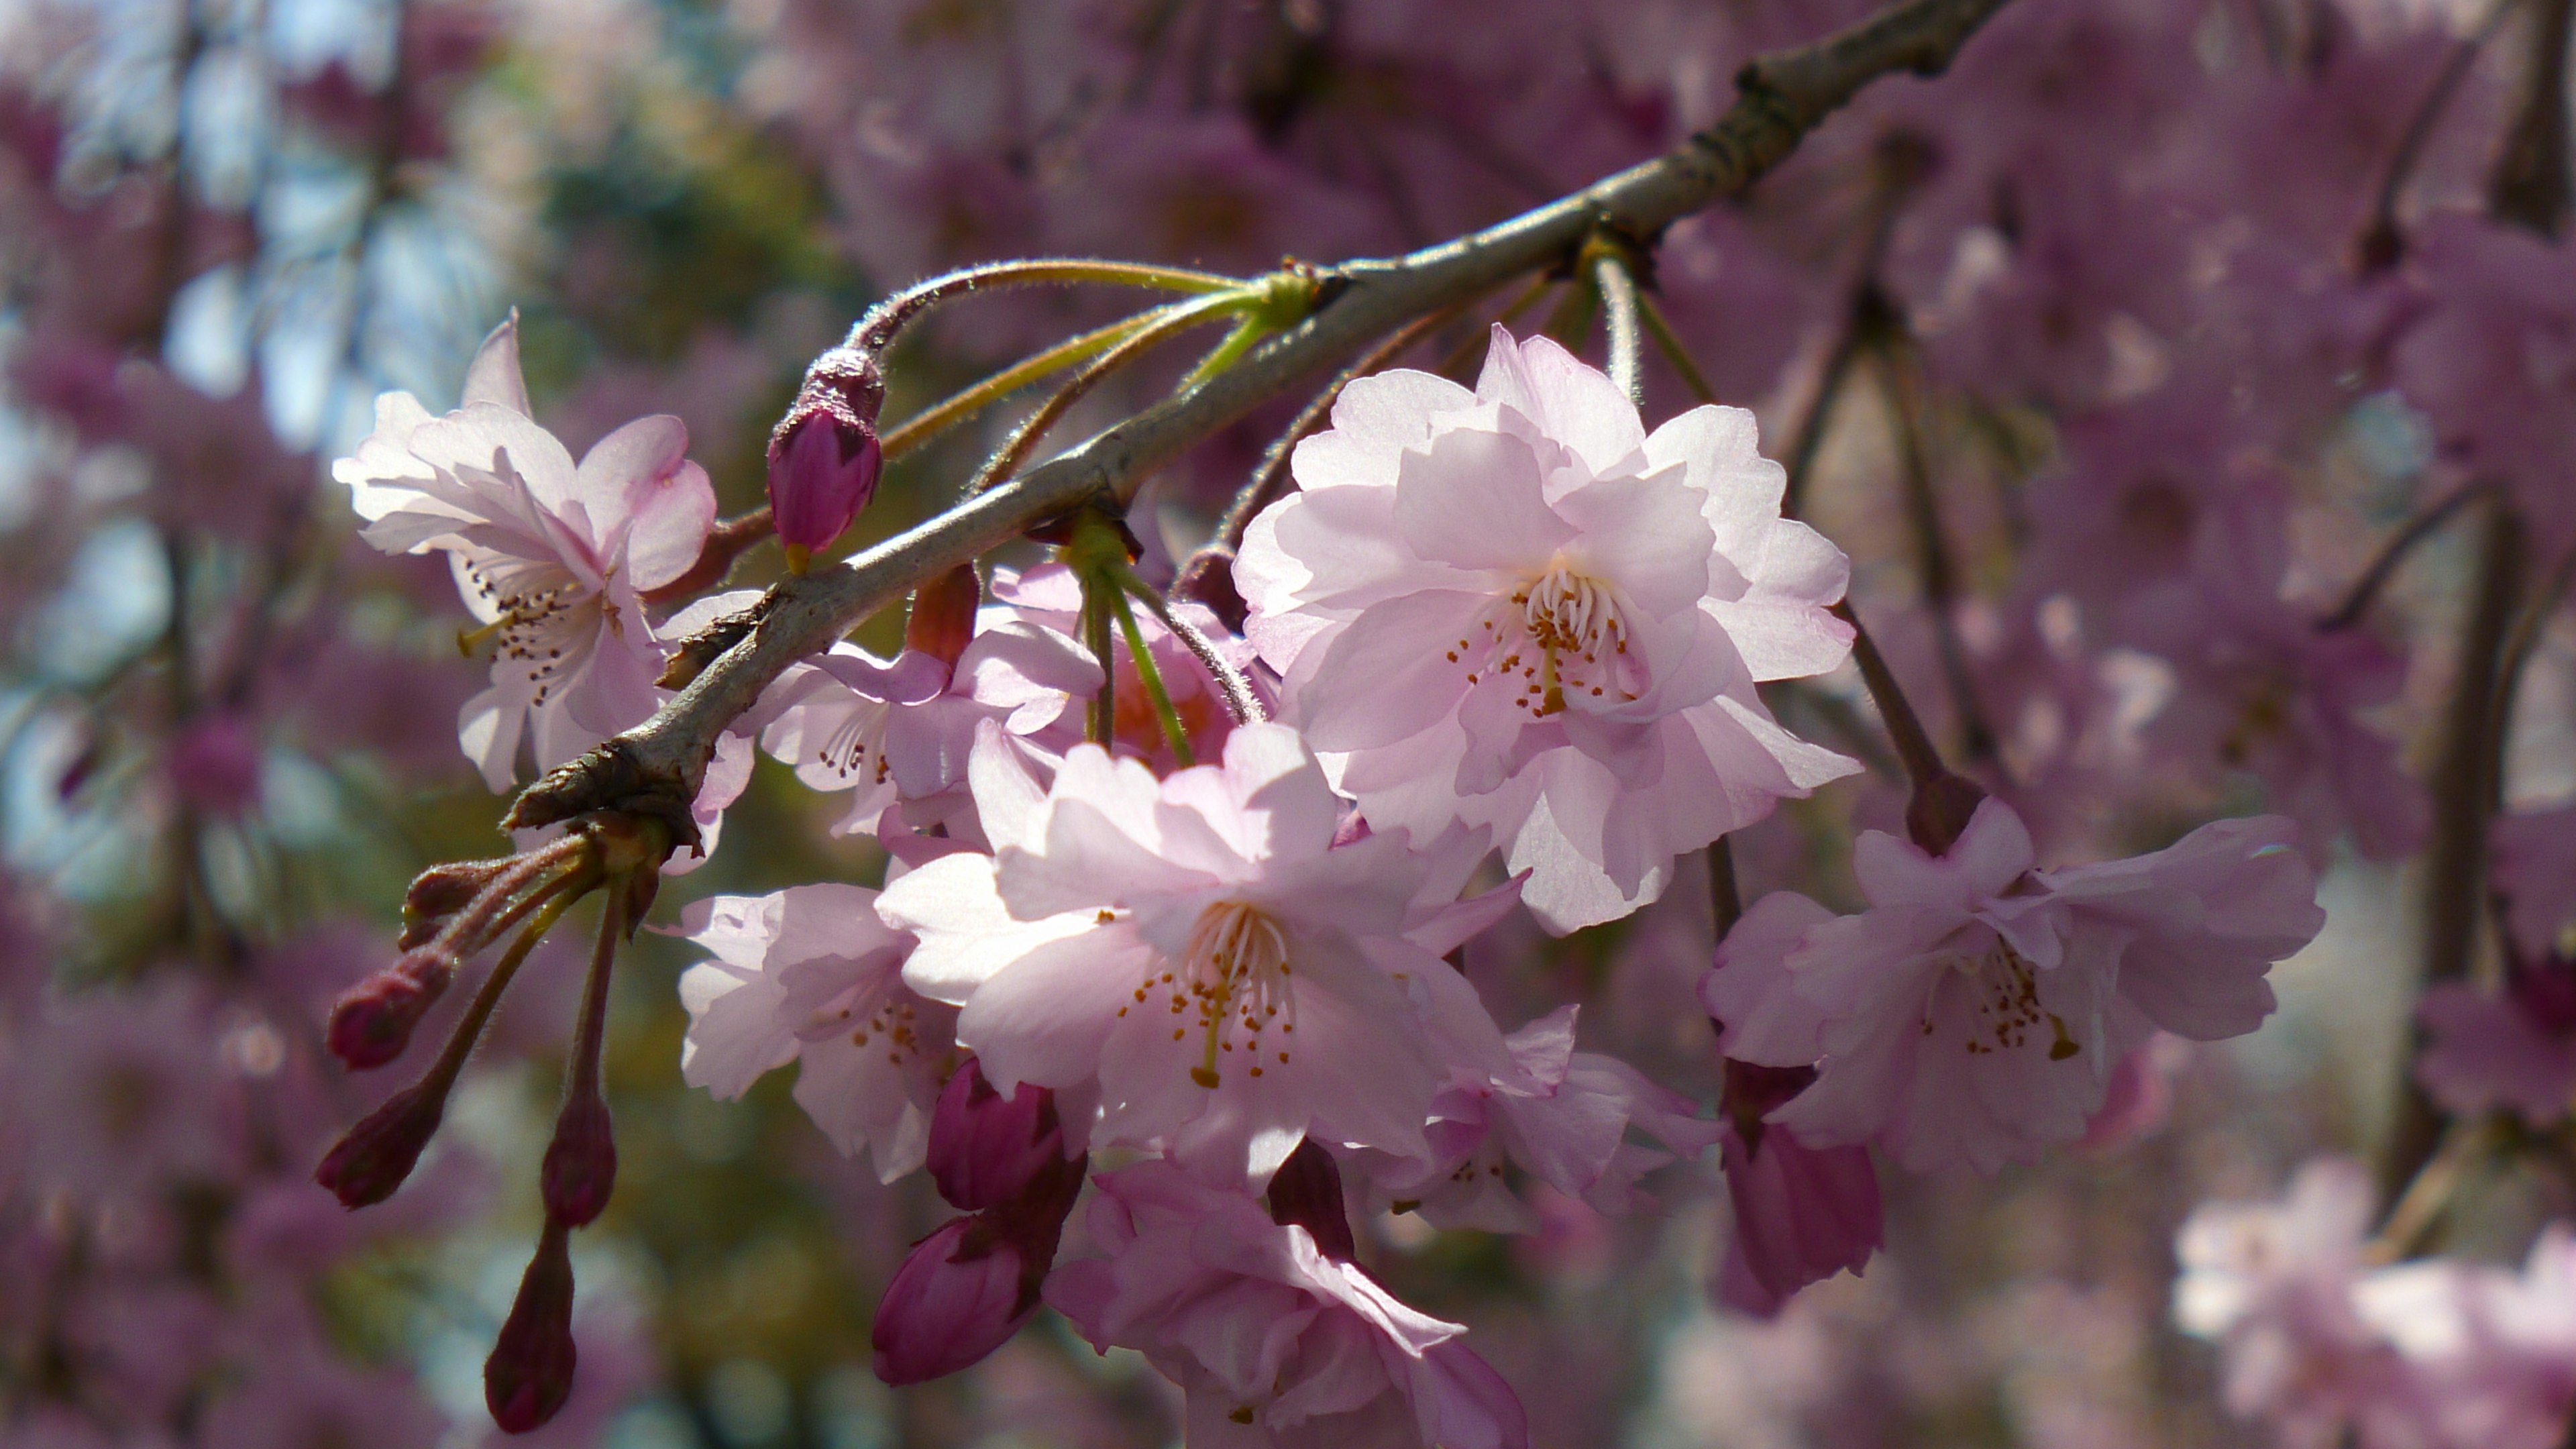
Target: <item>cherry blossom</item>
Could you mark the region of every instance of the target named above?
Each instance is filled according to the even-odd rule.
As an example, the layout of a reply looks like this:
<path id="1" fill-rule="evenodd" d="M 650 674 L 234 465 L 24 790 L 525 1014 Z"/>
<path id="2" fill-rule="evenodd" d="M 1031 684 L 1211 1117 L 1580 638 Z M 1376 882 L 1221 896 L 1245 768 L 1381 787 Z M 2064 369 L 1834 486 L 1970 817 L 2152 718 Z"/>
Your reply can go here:
<path id="1" fill-rule="evenodd" d="M 1205 1185 L 1170 1163 L 1150 1162 L 1101 1176 L 1088 1218 L 1091 1242 L 1106 1255 L 1067 1262 L 1048 1279 L 1045 1296 L 1104 1354 L 1111 1345 L 1138 1349 L 1187 1394 L 1186 1437 L 1192 1446 L 1440 1445 L 1445 1449 L 1508 1449 L 1528 1443 L 1525 1416 L 1510 1389 L 1462 1340 L 1464 1327 L 1428 1317 L 1399 1302 L 1352 1263 L 1326 1255 L 1305 1227 L 1275 1223 L 1250 1196 Z"/>
<path id="2" fill-rule="evenodd" d="M 1505 1038 L 1516 1071 L 1500 1077 L 1462 1073 L 1433 1100 L 1426 1137 L 1432 1152 L 1423 1159 L 1392 1158 L 1378 1151 L 1353 1154 L 1370 1181 L 1372 1199 L 1439 1225 L 1524 1233 L 1538 1229 L 1538 1215 L 1508 1186 L 1510 1168 L 1607 1214 L 1625 1213 L 1643 1198 L 1633 1185 L 1640 1176 L 1679 1159 L 1694 1159 L 1719 1138 L 1720 1124 L 1699 1118 L 1695 1102 L 1656 1084 L 1613 1056 L 1574 1050 L 1576 1007 L 1569 1005 Z M 1661 1151 L 1628 1140 L 1632 1128 L 1662 1144 Z"/>
<path id="3" fill-rule="evenodd" d="M 2322 924 L 2312 871 L 2290 846 L 2289 823 L 2272 817 L 2214 822 L 2160 853 L 2040 873 L 2028 833 L 2011 808 L 1988 798 L 1945 856 L 1876 831 L 1860 835 L 1853 863 L 1871 911 L 1842 918 L 1791 892 L 1764 897 L 1730 935 L 1701 993 L 1731 1056 L 1775 1067 L 1818 1066 L 1817 1083 L 1767 1117 L 1815 1147 L 1875 1141 L 1906 1167 L 1923 1172 L 1965 1161 L 1986 1174 L 2081 1136 L 2104 1103 L 2113 1066 L 2158 1027 L 2191 1040 L 2217 1040 L 2251 1031 L 2274 1006 L 2266 971 L 2309 941 Z"/>
<path id="4" fill-rule="evenodd" d="M 1859 765 L 1785 733 L 1756 696 L 1755 683 L 1818 674 L 1841 662 L 1850 633 L 1824 610 L 1844 591 L 1848 560 L 1814 531 L 1778 515 L 1785 473 L 1756 452 L 1753 416 L 1739 408 L 1699 407 L 1647 436 L 1634 406 L 1602 375 L 1543 338 L 1520 343 L 1498 327 L 1475 392 L 1422 372 L 1394 371 L 1351 383 L 1335 403 L 1332 428 L 1300 444 L 1293 463 L 1301 490 L 1254 520 L 1235 568 L 1253 639 L 1335 782 L 1376 826 L 1430 838 L 1455 820 L 1491 828 L 1537 917 L 1556 932 L 1619 917 L 1662 892 L 1674 859 Z"/>
<path id="5" fill-rule="evenodd" d="M 793 887 L 764 897 L 716 896 L 694 903 L 684 912 L 681 933 L 714 956 L 683 973 L 679 992 L 691 1019 L 680 1062 L 685 1080 L 723 1098 L 739 1098 L 759 1076 L 793 1061 L 800 1064 L 794 1098 L 845 1154 L 868 1147 L 881 1180 L 892 1181 L 923 1164 L 933 1109 L 950 1066 L 955 1012 L 906 988 L 900 971 L 911 940 L 879 920 L 876 893 L 857 886 L 826 883 Z"/>
<path id="6" fill-rule="evenodd" d="M 367 541 L 386 553 L 446 552 L 467 606 L 484 626 L 469 637 L 493 642 L 492 686 L 465 705 L 459 740 L 495 791 L 509 788 L 523 736 L 543 771 L 652 714 L 663 653 L 641 595 L 680 577 L 695 562 L 714 516 L 714 494 L 704 470 L 686 458 L 687 431 L 675 416 L 644 417 L 611 433 L 576 462 L 561 443 L 531 420 L 514 319 L 496 328 L 473 360 L 458 411 L 434 418 L 407 392 L 379 398 L 375 430 L 352 455 L 334 462 L 333 477 L 348 486 Z"/>
<path id="7" fill-rule="evenodd" d="M 978 610 L 974 636 L 952 660 L 913 646 L 886 662 L 847 642 L 789 669 L 764 697 L 764 710 L 776 715 L 761 733 L 762 748 L 795 769 L 800 780 L 820 792 L 850 791 L 849 810 L 834 827 L 837 834 L 873 830 L 888 808 L 901 803 L 907 823 L 919 828 L 956 821 L 958 832 L 974 839 L 965 767 L 981 721 L 992 720 L 1047 758 L 1073 742 L 1063 724 L 1076 701 L 1097 691 L 1102 672 L 1086 651 L 1063 633 L 1024 620 L 1006 605 Z"/>
<path id="8" fill-rule="evenodd" d="M 1798 1290 L 1842 1271 L 1860 1274 L 1884 1240 L 1884 1211 L 1874 1168 L 1863 1146 L 1810 1148 L 1786 1127 L 1764 1125 L 1762 1117 L 1812 1082 L 1813 1069 L 1764 1067 L 1730 1060 L 1726 1068 L 1726 1120 L 1720 1146 L 1735 1226 L 1713 1287 L 1719 1300 L 1731 1308 L 1766 1318 L 1777 1313 Z"/>
<path id="9" fill-rule="evenodd" d="M 1220 1180 L 1265 1179 L 1309 1131 L 1330 1141 L 1418 1155 L 1431 1099 L 1453 1059 L 1508 1071 L 1500 1037 L 1465 981 L 1438 956 L 1510 901 L 1507 892 L 1452 905 L 1480 841 L 1438 860 L 1412 850 L 1401 831 L 1334 845 L 1340 807 L 1303 742 L 1283 725 L 1236 729 L 1222 761 L 1157 780 L 1142 764 L 1078 745 L 1043 794 L 1010 757 L 980 745 L 969 767 L 977 808 L 998 855 L 951 854 L 891 883 L 878 905 L 886 921 L 921 938 L 903 973 L 914 991 L 959 1006 L 958 1033 L 996 1089 L 1098 1087 L 1100 1116 L 1090 1141 L 1161 1145 Z"/>

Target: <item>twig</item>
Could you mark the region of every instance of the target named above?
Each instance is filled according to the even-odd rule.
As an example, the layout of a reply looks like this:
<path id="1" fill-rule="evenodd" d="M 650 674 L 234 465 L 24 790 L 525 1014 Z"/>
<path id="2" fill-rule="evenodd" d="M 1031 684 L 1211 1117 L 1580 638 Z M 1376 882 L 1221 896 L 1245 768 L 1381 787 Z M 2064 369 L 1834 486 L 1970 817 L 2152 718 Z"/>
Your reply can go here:
<path id="1" fill-rule="evenodd" d="M 2530 54 L 2531 72 L 2525 101 L 2490 179 L 2489 210 L 2495 218 L 2521 225 L 2555 239 L 2570 203 L 2568 116 L 2566 91 L 2571 29 L 2576 29 L 2576 0 L 2538 0 Z"/>
<path id="2" fill-rule="evenodd" d="M 2350 588 L 2341 604 L 2317 624 L 2319 632 L 2332 632 L 2351 627 L 2359 621 L 2397 567 L 2414 547 L 2440 528 L 2466 504 L 2495 486 L 2489 480 L 2472 479 L 2408 521 L 2383 547 Z"/>
<path id="3" fill-rule="evenodd" d="M 1606 248 L 1593 262 L 1592 281 L 1602 303 L 1604 329 L 1607 341 L 1607 374 L 1612 382 L 1634 405 L 1643 406 L 1643 341 L 1638 288 L 1626 257 Z"/>
<path id="4" fill-rule="evenodd" d="M 1406 323 L 1565 257 L 1605 221 L 1629 235 L 1654 236 L 1673 221 L 1747 187 L 1786 157 L 1804 135 L 1873 78 L 1900 70 L 1936 75 L 2004 0 L 1907 0 L 1816 44 L 1756 59 L 1738 77 L 1739 98 L 1717 123 L 1672 152 L 1611 176 L 1563 200 L 1463 238 L 1391 260 L 1350 262 L 1335 272 L 1348 284 L 1330 304 L 1231 368 L 1128 419 L 1061 455 L 849 560 L 778 585 L 760 623 L 647 721 L 544 776 L 521 795 L 505 819 L 515 828 L 549 823 L 596 810 L 616 809 L 658 817 L 683 841 L 694 839 L 687 811 L 717 738 L 789 664 L 822 650 L 852 626 L 923 581 L 1099 494 L 1124 501 L 1152 471 L 1250 410 Z"/>
<path id="5" fill-rule="evenodd" d="M 1969 759 L 1990 762 L 1996 759 L 1996 738 L 1985 720 L 1956 620 L 1958 584 L 1933 481 L 1927 434 L 1929 422 L 1917 360 L 1910 344 L 1901 342 L 1881 351 L 1881 363 L 1897 414 L 1896 424 L 1906 504 L 1915 537 L 1924 601 L 1934 628 L 1936 649 L 1959 721 L 1965 751 Z"/>
<path id="6" fill-rule="evenodd" d="M 1219 320 L 1225 315 L 1222 297 L 1212 297 L 1171 308 L 1097 357 L 1029 415 L 967 485 L 964 496 L 976 496 L 1016 471 L 1047 433 L 1073 405 L 1108 378 L 1183 331 Z"/>
<path id="7" fill-rule="evenodd" d="M 1918 790 L 1929 786 L 1950 774 L 1876 643 L 1847 599 L 1831 605 L 1831 611 L 1854 629 L 1852 655 L 1909 779 Z"/>
<path id="8" fill-rule="evenodd" d="M 2395 265 L 2403 255 L 2404 242 L 2396 214 L 2401 195 L 2435 126 L 2473 65 L 2479 52 L 2521 0 L 2496 0 L 2487 16 L 2474 32 L 2457 40 L 2443 66 L 2393 149 L 2373 206 L 2372 218 L 2356 248 L 2364 275 L 2379 273 Z"/>

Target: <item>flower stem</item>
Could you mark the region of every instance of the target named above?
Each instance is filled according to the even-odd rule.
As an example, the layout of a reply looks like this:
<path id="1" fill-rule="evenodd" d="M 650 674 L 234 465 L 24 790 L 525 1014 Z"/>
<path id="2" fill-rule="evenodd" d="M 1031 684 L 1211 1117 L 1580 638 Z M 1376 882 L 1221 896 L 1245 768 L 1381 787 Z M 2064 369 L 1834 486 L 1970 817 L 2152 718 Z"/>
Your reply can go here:
<path id="1" fill-rule="evenodd" d="M 1113 579 L 1107 594 L 1108 607 L 1114 610 L 1116 620 L 1127 643 L 1142 686 L 1153 709 L 1159 725 L 1180 767 L 1189 769 L 1195 761 L 1180 720 L 1169 696 L 1166 686 L 1137 625 L 1128 598 L 1128 590 Z"/>
<path id="2" fill-rule="evenodd" d="M 1116 342 L 1031 413 L 970 481 L 964 495 L 971 498 L 1014 474 L 1044 436 L 1072 406 L 1104 380 L 1121 371 L 1173 336 L 1239 309 L 1242 304 L 1236 296 L 1220 294 L 1165 308 L 1152 315 L 1154 320 Z"/>
<path id="3" fill-rule="evenodd" d="M 1267 716 L 1243 675 L 1216 649 L 1213 642 L 1174 611 L 1166 599 L 1129 571 L 1120 580 L 1128 593 L 1148 607 L 1168 630 L 1187 647 L 1218 684 L 1234 722 L 1239 725 L 1262 722 Z"/>
<path id="4" fill-rule="evenodd" d="M 1853 657 L 1911 783 L 1919 790 L 1950 774 L 1894 674 L 1847 599 L 1831 605 L 1831 612 L 1854 628 Z"/>
<path id="5" fill-rule="evenodd" d="M 1742 899 L 1732 857 L 1731 840 L 1722 834 L 1706 848 L 1716 940 L 1722 942 L 1743 915 Z"/>
<path id="6" fill-rule="evenodd" d="M 949 300 L 981 291 L 1036 285 L 1106 284 L 1185 293 L 1221 293 L 1249 286 L 1241 279 L 1190 269 L 1088 259 L 1050 258 L 998 262 L 964 269 L 925 280 L 884 299 L 868 310 L 852 327 L 843 345 L 881 356 L 903 330 L 929 310 Z"/>
<path id="7" fill-rule="evenodd" d="M 1590 269 L 1593 288 L 1601 302 L 1607 354 L 1607 376 L 1632 404 L 1643 407 L 1643 328 L 1640 317 L 1640 293 L 1628 259 L 1616 246 L 1601 246 Z"/>
<path id="8" fill-rule="evenodd" d="M 929 407 L 886 433 L 880 442 L 883 455 L 889 461 L 919 448 L 993 402 L 1041 378 L 1112 348 L 1169 310 L 1160 308 L 1143 312 L 1056 344 Z"/>

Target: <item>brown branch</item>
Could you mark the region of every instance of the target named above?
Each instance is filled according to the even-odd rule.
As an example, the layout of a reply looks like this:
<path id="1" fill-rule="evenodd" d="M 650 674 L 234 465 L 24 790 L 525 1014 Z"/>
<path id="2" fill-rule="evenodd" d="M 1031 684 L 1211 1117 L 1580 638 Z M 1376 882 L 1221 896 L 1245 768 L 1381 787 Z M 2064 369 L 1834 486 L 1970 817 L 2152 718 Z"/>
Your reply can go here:
<path id="1" fill-rule="evenodd" d="M 2466 504 L 2495 486 L 2490 480 L 2472 479 L 2409 520 L 2384 546 L 2355 581 L 2338 607 L 2316 624 L 2319 632 L 2334 632 L 2356 625 L 2401 562 L 2417 545 L 2437 531 Z"/>
<path id="2" fill-rule="evenodd" d="M 1348 284 L 1330 304 L 1228 369 L 835 568 L 792 579 L 774 589 L 759 623 L 646 722 L 544 776 L 521 795 L 505 819 L 520 828 L 611 809 L 648 813 L 672 825 L 676 839 L 691 839 L 687 810 L 717 739 L 792 662 L 827 648 L 848 629 L 930 577 L 1100 494 L 1125 502 L 1147 475 L 1224 426 L 1309 377 L 1340 364 L 1406 322 L 1476 295 L 1497 283 L 1563 262 L 1602 224 L 1641 238 L 1753 183 L 1793 152 L 1801 138 L 1874 78 L 1897 71 L 1936 75 L 2004 0 L 1907 0 L 1816 44 L 1755 59 L 1738 75 L 1738 100 L 1716 123 L 1679 148 L 1493 228 L 1398 258 L 1348 263 L 1334 272 Z"/>

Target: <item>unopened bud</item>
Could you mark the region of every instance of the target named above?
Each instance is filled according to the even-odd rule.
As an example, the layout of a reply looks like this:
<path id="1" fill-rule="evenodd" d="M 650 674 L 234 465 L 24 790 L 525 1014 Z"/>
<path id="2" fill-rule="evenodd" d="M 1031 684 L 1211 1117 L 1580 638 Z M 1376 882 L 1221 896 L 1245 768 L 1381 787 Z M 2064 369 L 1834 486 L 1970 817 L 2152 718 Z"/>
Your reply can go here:
<path id="1" fill-rule="evenodd" d="M 1349 1222 L 1340 1173 L 1331 1153 L 1310 1137 L 1300 1143 L 1274 1174 L 1266 1193 L 1270 1218 L 1279 1225 L 1305 1227 L 1324 1256 L 1346 1262 L 1356 1257 L 1355 1238 Z"/>
<path id="2" fill-rule="evenodd" d="M 934 656 L 953 667 L 973 637 L 983 587 L 972 563 L 961 564 L 915 590 L 907 621 L 906 648 Z"/>
<path id="3" fill-rule="evenodd" d="M 609 1109 L 595 1091 L 578 1094 L 564 1104 L 542 1163 L 541 1193 L 550 1220 L 574 1228 L 586 1226 L 602 1213 L 613 1190 L 617 1161 Z"/>
<path id="4" fill-rule="evenodd" d="M 433 939 L 449 920 L 475 900 L 501 872 L 515 863 L 515 858 L 447 863 L 433 866 L 416 876 L 406 891 L 402 908 L 403 930 L 397 945 L 406 952 Z"/>
<path id="5" fill-rule="evenodd" d="M 989 1084 L 971 1057 L 950 1079 L 934 1111 L 927 1145 L 927 1166 L 943 1199 L 969 1212 L 990 1208 L 1021 1195 L 1038 1172 L 1063 1158 L 1062 1139 L 1051 1090 L 1022 1082 L 1008 1099 Z"/>
<path id="6" fill-rule="evenodd" d="M 571 1326 L 574 1286 L 565 1225 L 549 1222 L 484 1369 L 487 1408 L 498 1426 L 507 1433 L 525 1433 L 544 1425 L 561 1409 L 571 1390 L 577 1357 Z"/>
<path id="7" fill-rule="evenodd" d="M 794 571 L 803 572 L 811 553 L 835 541 L 873 496 L 883 466 L 877 424 L 884 384 L 874 356 L 845 346 L 826 353 L 809 368 L 797 398 L 772 433 L 767 450 L 769 495 L 775 529 Z"/>
<path id="8" fill-rule="evenodd" d="M 1908 832 L 1915 844 L 1934 856 L 1945 855 L 1969 824 L 1979 804 L 1986 798 L 1986 791 L 1965 777 L 1945 771 L 1917 786 L 1909 801 L 1905 816 Z"/>
<path id="9" fill-rule="evenodd" d="M 875 1375 L 890 1385 L 915 1384 L 958 1372 L 981 1361 L 1007 1341 L 1034 1310 L 1035 1301 L 1023 1304 L 1027 1265 L 1013 1244 L 992 1234 L 982 1214 L 955 1219 L 915 1245 L 890 1282 L 875 1314 L 871 1335 Z"/>
<path id="10" fill-rule="evenodd" d="M 384 1201 L 405 1181 L 440 1124 L 452 1073 L 437 1072 L 395 1094 L 347 1131 L 327 1153 L 313 1176 L 315 1181 L 333 1193 L 344 1206 L 352 1210 Z"/>
<path id="11" fill-rule="evenodd" d="M 334 1004 L 327 1027 L 327 1047 L 350 1071 L 367 1070 L 387 1064 L 402 1055 L 417 1024 L 452 981 L 458 962 L 442 949 L 415 949 L 389 967 L 377 972 L 353 986 Z"/>

